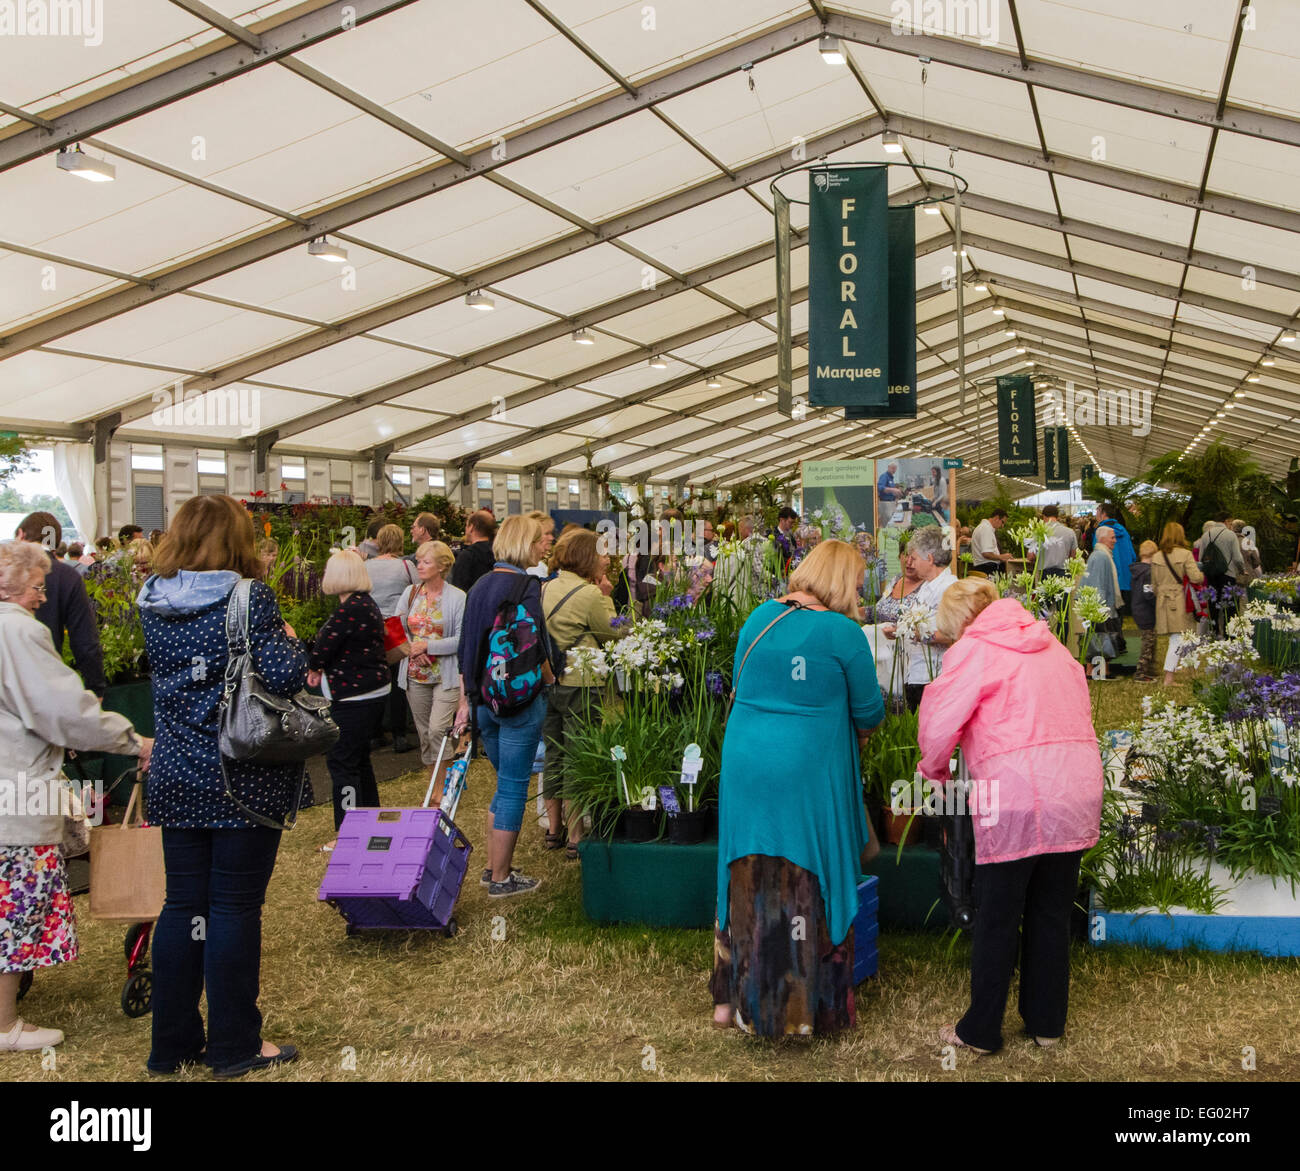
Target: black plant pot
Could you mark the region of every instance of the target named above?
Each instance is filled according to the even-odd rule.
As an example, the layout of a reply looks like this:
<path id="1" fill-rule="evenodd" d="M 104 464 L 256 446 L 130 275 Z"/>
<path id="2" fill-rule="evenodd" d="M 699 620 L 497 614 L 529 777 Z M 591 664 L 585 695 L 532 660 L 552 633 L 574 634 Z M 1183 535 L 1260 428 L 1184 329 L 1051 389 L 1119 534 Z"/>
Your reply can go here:
<path id="1" fill-rule="evenodd" d="M 668 831 L 669 841 L 674 844 L 698 844 L 705 840 L 708 833 L 710 819 L 708 810 L 696 810 L 694 811 L 683 811 L 668 819 Z"/>
<path id="2" fill-rule="evenodd" d="M 630 808 L 623 811 L 619 819 L 619 836 L 632 843 L 642 843 L 654 840 L 658 835 L 658 812 L 654 810 L 645 810 L 637 808 Z"/>

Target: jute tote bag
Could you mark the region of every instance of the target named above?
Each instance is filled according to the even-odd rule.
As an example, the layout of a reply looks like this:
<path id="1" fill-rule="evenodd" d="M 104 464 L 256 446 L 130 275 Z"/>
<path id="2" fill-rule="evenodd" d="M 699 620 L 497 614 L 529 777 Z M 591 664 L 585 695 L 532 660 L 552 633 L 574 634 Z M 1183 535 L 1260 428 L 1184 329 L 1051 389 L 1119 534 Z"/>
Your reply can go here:
<path id="1" fill-rule="evenodd" d="M 141 784 L 136 782 L 120 825 L 93 826 L 91 834 L 90 877 L 90 911 L 92 918 L 113 921 L 149 922 L 157 920 L 164 905 L 165 879 L 161 827 L 142 825 Z"/>

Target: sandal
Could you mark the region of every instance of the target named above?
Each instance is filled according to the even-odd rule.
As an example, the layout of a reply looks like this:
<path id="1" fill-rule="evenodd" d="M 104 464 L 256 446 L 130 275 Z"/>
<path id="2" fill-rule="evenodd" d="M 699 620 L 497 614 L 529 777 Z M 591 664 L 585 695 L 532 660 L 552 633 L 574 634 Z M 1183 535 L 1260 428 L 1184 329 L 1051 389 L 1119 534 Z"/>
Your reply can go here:
<path id="1" fill-rule="evenodd" d="M 564 853 L 565 859 L 570 861 L 577 860 L 580 855 L 578 843 L 570 842 L 565 846 Z"/>
<path id="2" fill-rule="evenodd" d="M 557 850 L 565 847 L 567 840 L 567 834 L 562 830 L 558 832 L 546 832 L 544 836 L 544 844 L 546 850 Z"/>
<path id="3" fill-rule="evenodd" d="M 942 1044 L 949 1045 L 959 1049 L 966 1049 L 978 1056 L 989 1056 L 993 1051 L 969 1045 L 960 1039 L 955 1030 L 955 1026 L 949 1026 L 940 1030 L 939 1037 Z"/>

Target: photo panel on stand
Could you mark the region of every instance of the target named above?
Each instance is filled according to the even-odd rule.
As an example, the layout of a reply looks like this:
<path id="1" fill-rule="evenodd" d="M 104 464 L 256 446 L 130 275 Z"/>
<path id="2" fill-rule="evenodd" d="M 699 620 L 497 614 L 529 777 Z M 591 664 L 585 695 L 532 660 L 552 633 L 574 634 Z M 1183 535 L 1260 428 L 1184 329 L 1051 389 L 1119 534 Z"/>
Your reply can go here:
<path id="1" fill-rule="evenodd" d="M 914 528 L 930 526 L 948 526 L 951 522 L 952 473 L 944 467 L 944 459 L 935 457 L 909 458 L 878 458 L 876 480 L 877 542 L 891 578 L 901 572 L 900 546 L 902 534 Z"/>

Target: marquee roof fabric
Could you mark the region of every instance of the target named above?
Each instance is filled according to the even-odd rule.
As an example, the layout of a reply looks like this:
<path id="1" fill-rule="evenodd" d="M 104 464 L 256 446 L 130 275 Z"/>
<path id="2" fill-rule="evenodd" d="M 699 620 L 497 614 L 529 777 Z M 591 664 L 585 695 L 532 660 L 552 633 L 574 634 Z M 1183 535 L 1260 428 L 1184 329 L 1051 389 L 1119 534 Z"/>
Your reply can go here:
<path id="1" fill-rule="evenodd" d="M 577 474 L 590 458 L 619 480 L 726 482 L 792 472 L 799 459 L 937 454 L 996 469 L 995 375 L 1031 368 L 1040 386 L 1150 392 L 1151 425 L 1077 426 L 1070 464 L 1134 475 L 1154 456 L 1222 437 L 1280 473 L 1300 446 L 1300 346 L 1293 343 L 1300 300 L 1300 23 L 1277 6 L 1221 0 L 952 0 L 788 3 L 784 0 L 545 0 L 388 0 L 248 6 L 247 0 L 104 0 L 101 36 L 5 35 L 0 20 L 0 425 L 40 434 L 175 440 L 156 410 L 162 390 L 241 395 L 256 407 L 253 431 L 235 419 L 206 444 Z M 851 424 L 829 409 L 793 421 L 776 413 L 772 177 L 820 158 L 950 166 L 970 183 L 962 214 L 967 387 L 958 381 L 953 209 L 917 216 L 918 419 Z M 115 182 L 81 183 L 56 164 L 55 151 L 76 146 L 116 168 Z M 910 203 L 935 183 L 924 171 L 893 167 L 890 197 Z M 795 239 L 795 341 L 806 331 L 806 253 Z M 347 250 L 346 264 L 328 264 L 307 251 L 319 236 Z M 828 66 L 817 49 L 822 35 L 840 37 L 848 61 Z M 941 36 L 925 31 L 937 14 L 972 22 Z M 900 135 L 903 154 L 883 153 L 882 131 Z M 495 300 L 492 313 L 465 304 L 474 290 Z M 973 470 L 961 495 L 990 486 Z"/>

